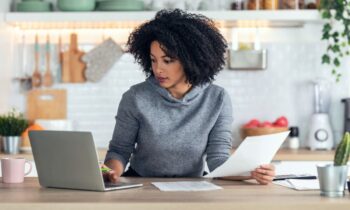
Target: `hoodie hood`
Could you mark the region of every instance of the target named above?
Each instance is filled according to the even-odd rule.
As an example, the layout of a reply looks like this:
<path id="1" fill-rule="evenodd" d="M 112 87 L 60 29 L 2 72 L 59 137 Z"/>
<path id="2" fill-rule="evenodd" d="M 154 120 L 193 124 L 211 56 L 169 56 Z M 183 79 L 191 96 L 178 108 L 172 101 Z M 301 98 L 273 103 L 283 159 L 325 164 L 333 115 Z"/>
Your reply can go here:
<path id="1" fill-rule="evenodd" d="M 182 99 L 178 99 L 174 97 L 164 88 L 160 86 L 158 81 L 157 81 L 153 75 L 152 75 L 145 80 L 154 88 L 156 92 L 160 94 L 162 98 L 163 98 L 167 101 L 173 104 L 189 105 L 192 101 L 204 91 L 210 84 L 211 83 L 207 83 L 203 85 L 199 86 L 194 86 Z"/>

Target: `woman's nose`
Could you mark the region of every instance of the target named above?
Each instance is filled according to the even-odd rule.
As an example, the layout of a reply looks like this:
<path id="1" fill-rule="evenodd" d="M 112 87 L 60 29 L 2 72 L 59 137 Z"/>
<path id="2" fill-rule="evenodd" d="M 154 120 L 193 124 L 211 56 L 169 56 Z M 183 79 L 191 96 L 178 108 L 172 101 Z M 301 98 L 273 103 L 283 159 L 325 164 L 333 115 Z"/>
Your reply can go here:
<path id="1" fill-rule="evenodd" d="M 161 74 L 163 70 L 159 64 L 154 64 L 154 67 L 153 68 L 155 72 L 159 74 L 160 72 Z"/>

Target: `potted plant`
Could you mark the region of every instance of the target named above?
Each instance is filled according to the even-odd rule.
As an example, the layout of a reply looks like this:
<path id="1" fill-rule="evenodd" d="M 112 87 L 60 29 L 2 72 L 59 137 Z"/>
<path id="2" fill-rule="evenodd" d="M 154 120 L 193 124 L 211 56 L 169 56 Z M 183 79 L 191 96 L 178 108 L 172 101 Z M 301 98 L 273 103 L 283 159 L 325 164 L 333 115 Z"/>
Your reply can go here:
<path id="1" fill-rule="evenodd" d="M 19 151 L 21 136 L 22 132 L 28 127 L 28 122 L 24 117 L 22 113 L 18 113 L 14 109 L 6 114 L 0 116 L 0 135 L 2 138 L 2 142 L 1 142 L 5 153 L 10 154 L 17 154 Z"/>
<path id="2" fill-rule="evenodd" d="M 348 168 L 347 163 L 349 158 L 350 150 L 350 133 L 346 132 L 342 140 L 338 145 L 336 150 L 333 164 L 322 166 L 317 166 L 318 177 L 321 191 L 321 195 L 331 197 L 335 197 L 344 196 L 345 185 L 347 180 Z"/>
<path id="3" fill-rule="evenodd" d="M 342 74 L 337 70 L 340 67 L 342 58 L 346 56 L 350 55 L 350 2 L 345 0 L 321 0 L 320 5 L 321 18 L 325 20 L 322 31 L 322 40 L 327 41 L 327 45 L 326 52 L 322 56 L 322 64 L 327 64 L 332 66 L 332 73 L 336 78 L 338 82 Z"/>

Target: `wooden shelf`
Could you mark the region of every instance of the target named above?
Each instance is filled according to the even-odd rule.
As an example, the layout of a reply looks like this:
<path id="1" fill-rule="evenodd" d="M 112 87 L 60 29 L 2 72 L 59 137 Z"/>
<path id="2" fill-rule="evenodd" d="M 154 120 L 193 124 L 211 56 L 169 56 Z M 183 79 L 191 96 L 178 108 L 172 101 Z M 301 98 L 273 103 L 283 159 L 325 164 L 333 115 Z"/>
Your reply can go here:
<path id="1" fill-rule="evenodd" d="M 41 13 L 35 12 L 31 13 L 17 12 L 12 12 L 5 14 L 5 21 L 10 25 L 24 29 L 48 29 L 77 28 L 104 28 L 127 27 L 132 27 L 153 18 L 157 12 L 153 11 L 127 12 L 103 12 L 97 11 L 95 12 L 45 12 Z M 233 27 L 237 26 L 242 27 L 300 27 L 307 23 L 318 23 L 322 21 L 318 10 L 268 10 L 254 11 L 248 10 L 250 11 L 195 11 L 192 13 L 202 14 L 216 21 L 217 24 L 222 27 Z"/>

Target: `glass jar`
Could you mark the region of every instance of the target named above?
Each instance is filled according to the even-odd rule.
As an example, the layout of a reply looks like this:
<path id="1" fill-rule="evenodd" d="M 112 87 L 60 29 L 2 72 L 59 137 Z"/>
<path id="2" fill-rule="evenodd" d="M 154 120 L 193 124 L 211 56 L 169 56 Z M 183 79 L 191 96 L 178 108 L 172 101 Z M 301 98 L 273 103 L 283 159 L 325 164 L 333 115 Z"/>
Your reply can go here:
<path id="1" fill-rule="evenodd" d="M 318 7 L 317 3 L 318 4 L 317 0 L 305 0 L 304 10 L 305 9 L 317 9 Z"/>
<path id="2" fill-rule="evenodd" d="M 226 0 L 214 0 L 216 1 L 210 0 L 202 0 L 199 5 L 199 10 L 229 10 L 230 8 L 230 2 L 229 2 Z"/>
<path id="3" fill-rule="evenodd" d="M 279 7 L 279 0 L 264 0 L 263 3 L 263 8 L 266 10 L 277 10 Z"/>
<path id="4" fill-rule="evenodd" d="M 247 5 L 247 9 L 250 10 L 258 10 L 263 9 L 263 0 L 248 0 Z"/>
<path id="5" fill-rule="evenodd" d="M 304 7 L 304 0 L 282 0 L 282 8 L 285 9 L 303 9 Z"/>
<path id="6" fill-rule="evenodd" d="M 231 10 L 244 10 L 245 8 L 245 0 L 234 0 L 231 4 Z"/>

